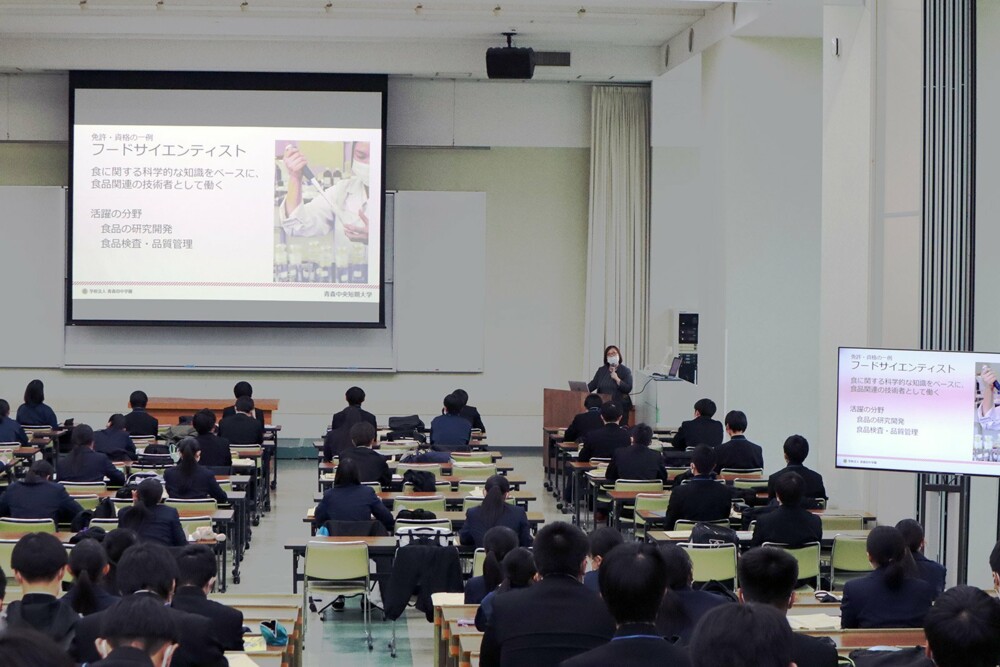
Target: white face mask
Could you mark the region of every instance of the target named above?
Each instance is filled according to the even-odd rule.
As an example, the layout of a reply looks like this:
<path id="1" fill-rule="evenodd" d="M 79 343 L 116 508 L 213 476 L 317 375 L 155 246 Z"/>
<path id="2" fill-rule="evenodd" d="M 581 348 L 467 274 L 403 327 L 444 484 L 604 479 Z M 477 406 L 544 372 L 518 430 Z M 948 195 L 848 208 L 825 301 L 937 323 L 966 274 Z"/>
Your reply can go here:
<path id="1" fill-rule="evenodd" d="M 352 172 L 355 177 L 361 180 L 364 185 L 368 186 L 370 177 L 370 167 L 369 163 L 363 163 L 355 160 L 352 165 Z"/>
<path id="2" fill-rule="evenodd" d="M 607 357 L 607 363 L 610 365 L 614 366 L 618 365 L 620 360 L 618 356 L 613 355 Z"/>

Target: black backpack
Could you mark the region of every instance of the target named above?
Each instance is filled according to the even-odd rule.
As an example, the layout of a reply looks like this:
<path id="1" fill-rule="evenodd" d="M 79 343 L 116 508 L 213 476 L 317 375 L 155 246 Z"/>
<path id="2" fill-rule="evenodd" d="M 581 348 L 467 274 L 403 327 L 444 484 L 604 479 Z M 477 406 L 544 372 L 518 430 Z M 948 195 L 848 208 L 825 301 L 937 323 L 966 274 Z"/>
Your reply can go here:
<path id="1" fill-rule="evenodd" d="M 882 650 L 860 649 L 850 652 L 849 657 L 856 667 L 934 667 L 935 663 L 927 658 L 924 647 L 909 647 L 896 650 Z"/>
<path id="2" fill-rule="evenodd" d="M 411 470 L 406 471 L 402 477 L 403 485 L 412 484 L 412 490 L 415 492 L 433 492 L 437 491 L 435 476 L 432 472 L 421 470 Z"/>
<path id="3" fill-rule="evenodd" d="M 389 417 L 388 424 L 390 431 L 424 431 L 425 425 L 418 415 L 410 415 L 408 416 L 403 416 Z"/>
<path id="4" fill-rule="evenodd" d="M 400 520 L 426 521 L 436 519 L 435 513 L 424 509 L 402 509 L 398 514 L 396 518 Z"/>
<path id="5" fill-rule="evenodd" d="M 702 522 L 698 522 L 693 528 L 691 532 L 690 543 L 695 544 L 718 545 L 725 544 L 732 544 L 739 548 L 740 544 L 738 534 L 731 528 Z"/>

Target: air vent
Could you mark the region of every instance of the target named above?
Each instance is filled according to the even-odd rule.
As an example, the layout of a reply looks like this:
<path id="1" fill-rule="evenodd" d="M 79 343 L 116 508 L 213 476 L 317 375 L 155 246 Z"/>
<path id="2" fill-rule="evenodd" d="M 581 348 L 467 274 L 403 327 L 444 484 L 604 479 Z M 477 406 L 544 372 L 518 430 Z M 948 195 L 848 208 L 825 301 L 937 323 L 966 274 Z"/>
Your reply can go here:
<path id="1" fill-rule="evenodd" d="M 558 67 L 567 67 L 571 66 L 571 52 L 541 51 L 535 51 L 534 55 L 536 66 Z"/>

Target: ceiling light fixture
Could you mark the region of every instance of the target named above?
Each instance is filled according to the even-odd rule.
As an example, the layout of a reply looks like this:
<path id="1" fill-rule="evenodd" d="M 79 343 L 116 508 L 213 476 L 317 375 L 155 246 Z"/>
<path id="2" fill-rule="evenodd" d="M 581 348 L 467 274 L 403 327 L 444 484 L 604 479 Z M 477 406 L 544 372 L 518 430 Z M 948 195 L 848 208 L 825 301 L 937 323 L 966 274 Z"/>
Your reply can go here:
<path id="1" fill-rule="evenodd" d="M 501 5 L 497 4 L 492 11 L 492 12 L 495 17 L 499 17 L 502 11 Z"/>
<path id="2" fill-rule="evenodd" d="M 581 7 L 578 11 L 577 13 L 577 17 L 581 19 L 586 15 L 587 10 L 583 7 Z"/>

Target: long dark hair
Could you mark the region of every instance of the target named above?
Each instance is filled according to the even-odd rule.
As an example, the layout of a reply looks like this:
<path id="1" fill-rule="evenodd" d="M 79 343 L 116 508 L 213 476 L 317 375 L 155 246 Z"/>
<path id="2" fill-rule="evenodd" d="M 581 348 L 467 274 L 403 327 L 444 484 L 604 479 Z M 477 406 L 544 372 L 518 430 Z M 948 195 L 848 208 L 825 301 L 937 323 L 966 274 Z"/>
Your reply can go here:
<path id="1" fill-rule="evenodd" d="M 70 470 L 78 470 L 82 464 L 85 452 L 92 444 L 94 440 L 94 433 L 92 427 L 86 424 L 79 424 L 73 430 L 71 436 L 72 449 L 67 458 L 66 463 Z"/>
<path id="2" fill-rule="evenodd" d="M 483 576 L 487 591 L 491 591 L 497 588 L 505 578 L 501 563 L 509 552 L 518 547 L 518 535 L 511 529 L 504 526 L 496 526 L 485 532 L 483 544 L 485 551 L 485 559 L 483 567 Z"/>
<path id="3" fill-rule="evenodd" d="M 689 615 L 677 592 L 685 590 L 690 586 L 693 569 L 690 557 L 684 549 L 674 543 L 662 543 L 659 548 L 667 568 L 667 586 L 658 616 L 658 620 L 673 627 L 682 627 L 688 624 L 691 620 Z"/>
<path id="4" fill-rule="evenodd" d="M 624 365 L 624 359 L 619 347 L 616 345 L 609 345 L 604 349 L 603 362 L 604 366 L 608 367 L 607 357 L 610 350 L 613 349 L 617 352 L 619 359 L 619 365 Z"/>
<path id="5" fill-rule="evenodd" d="M 899 530 L 891 526 L 878 526 L 869 533 L 866 543 L 867 552 L 870 558 L 879 570 L 884 570 L 885 581 L 888 587 L 894 590 L 901 587 L 905 579 L 915 573 L 916 567 L 902 534 Z"/>
<path id="6" fill-rule="evenodd" d="M 200 446 L 196 439 L 192 437 L 188 437 L 181 441 L 179 448 L 180 457 L 177 466 L 178 469 L 184 477 L 192 477 L 198 468 L 197 454 L 200 450 Z"/>
<path id="7" fill-rule="evenodd" d="M 153 510 L 160 501 L 163 493 L 163 487 L 159 481 L 154 478 L 148 478 L 141 481 L 136 490 L 137 498 L 133 505 L 128 511 L 124 512 L 120 521 L 120 527 L 138 530 L 142 525 L 152 514 Z"/>
<path id="8" fill-rule="evenodd" d="M 93 539 L 85 539 L 80 542 L 70 551 L 68 564 L 71 572 L 75 578 L 74 588 L 75 594 L 72 604 L 73 610 L 85 616 L 98 611 L 97 588 L 104 576 L 104 570 L 108 563 L 108 558 L 103 546 Z"/>
<path id="9" fill-rule="evenodd" d="M 117 585 L 117 565 L 126 550 L 138 543 L 138 537 L 134 531 L 126 528 L 117 528 L 108 532 L 102 544 L 108 559 L 110 567 L 106 580 L 107 587 L 114 595 L 120 595 L 121 593 Z"/>
<path id="10" fill-rule="evenodd" d="M 356 486 L 360 485 L 360 476 L 357 464 L 352 458 L 343 458 L 339 460 L 334 480 L 334 487 Z"/>
<path id="11" fill-rule="evenodd" d="M 507 508 L 505 496 L 510 490 L 510 484 L 505 476 L 497 474 L 492 476 L 486 481 L 485 488 L 486 494 L 481 506 L 480 512 L 483 522 L 488 526 L 495 526 Z"/>
<path id="12" fill-rule="evenodd" d="M 3 423 L 8 416 L 9 416 L 10 408 L 9 402 L 4 399 L 0 399 L 0 423 Z"/>
<path id="13" fill-rule="evenodd" d="M 44 385 L 40 379 L 31 380 L 26 387 L 24 395 L 24 403 L 33 406 L 43 403 L 45 399 L 44 392 Z"/>

